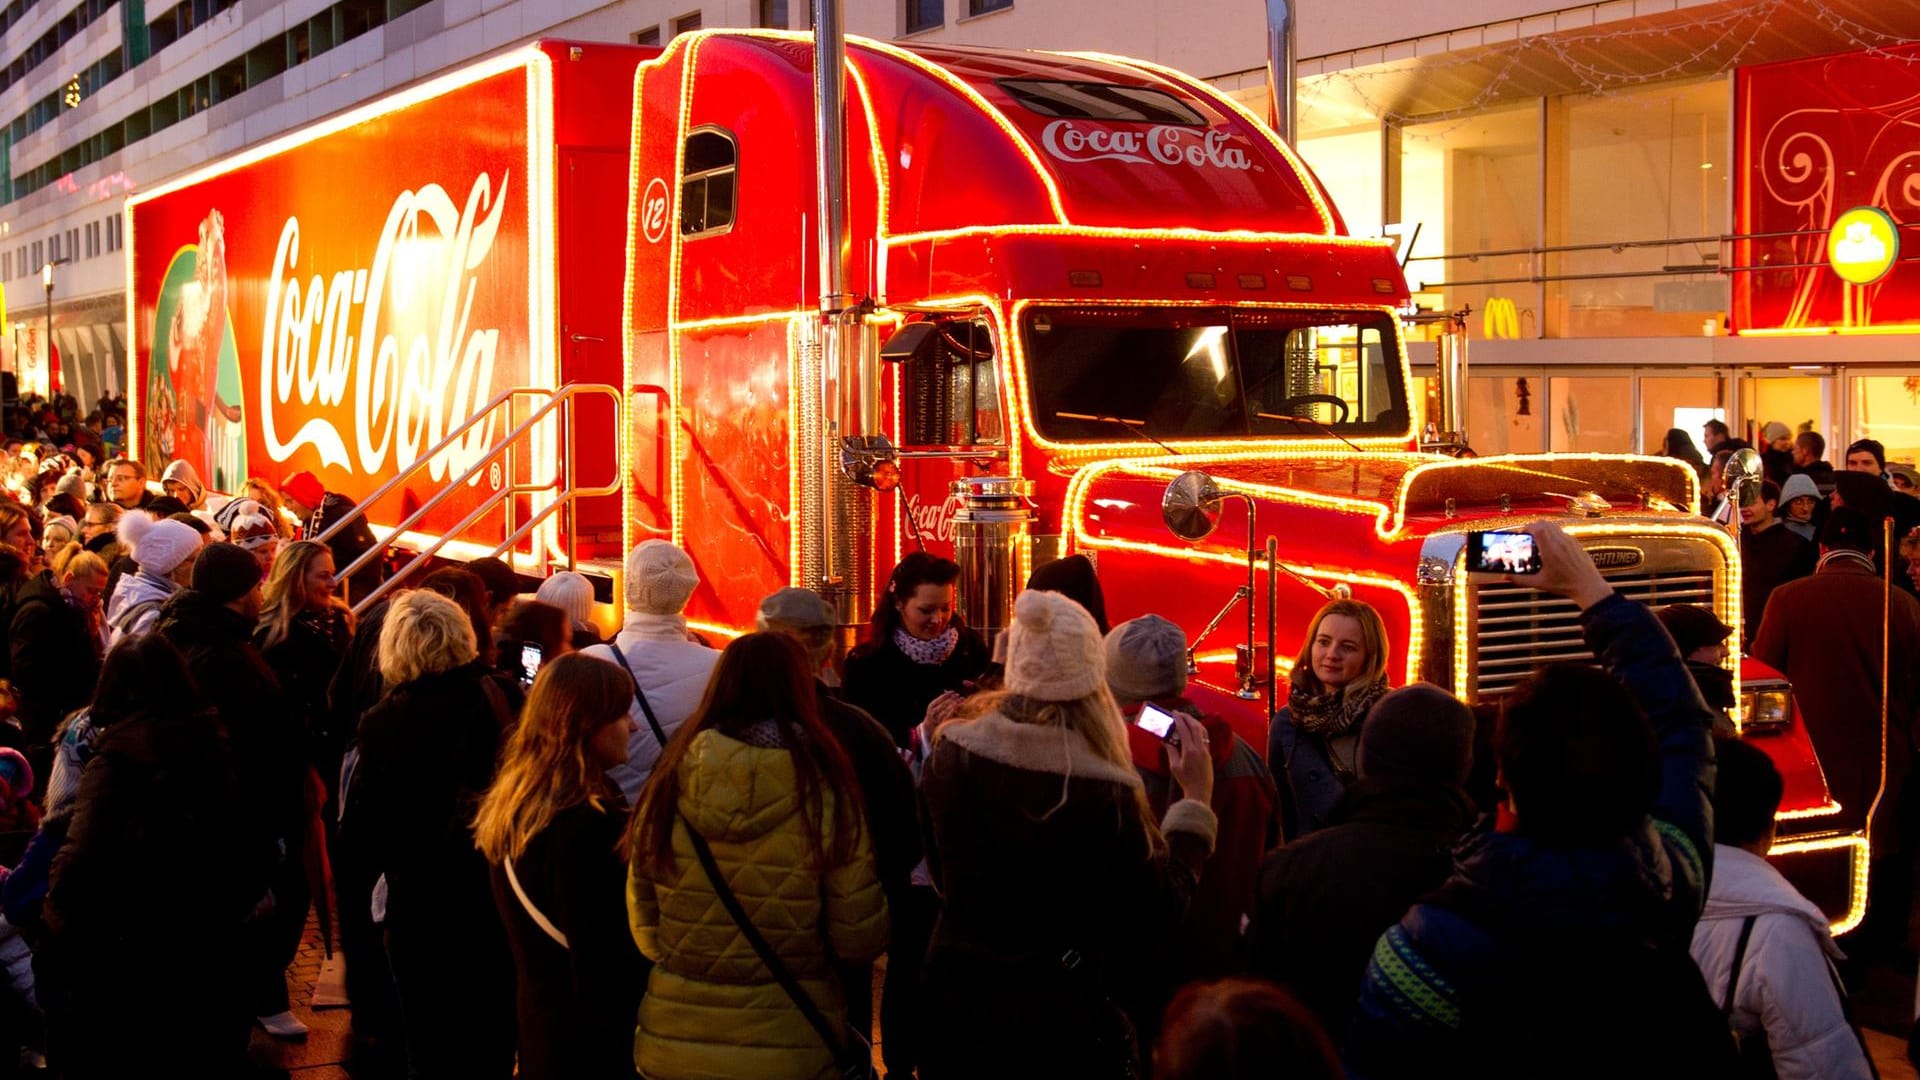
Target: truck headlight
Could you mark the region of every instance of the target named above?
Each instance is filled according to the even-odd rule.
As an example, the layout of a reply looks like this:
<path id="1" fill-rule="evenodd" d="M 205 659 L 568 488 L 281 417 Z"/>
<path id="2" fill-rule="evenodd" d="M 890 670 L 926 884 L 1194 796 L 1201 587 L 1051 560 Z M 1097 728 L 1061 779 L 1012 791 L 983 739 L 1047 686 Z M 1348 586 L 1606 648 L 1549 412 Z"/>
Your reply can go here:
<path id="1" fill-rule="evenodd" d="M 1792 717 L 1792 700 L 1790 690 L 1783 687 L 1746 689 L 1743 695 L 1743 732 L 1749 735 L 1782 732 L 1790 726 Z"/>

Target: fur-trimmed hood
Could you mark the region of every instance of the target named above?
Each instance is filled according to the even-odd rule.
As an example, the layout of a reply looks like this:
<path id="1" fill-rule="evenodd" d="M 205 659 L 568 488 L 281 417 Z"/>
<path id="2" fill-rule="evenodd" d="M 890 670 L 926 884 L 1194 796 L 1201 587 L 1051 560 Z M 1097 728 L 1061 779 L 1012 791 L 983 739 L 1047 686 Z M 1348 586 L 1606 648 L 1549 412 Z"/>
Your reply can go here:
<path id="1" fill-rule="evenodd" d="M 1104 781 L 1130 787 L 1141 787 L 1141 781 L 1131 765 L 1117 765 L 1099 756 L 1083 735 L 1063 727 L 1017 722 L 996 711 L 970 720 L 953 721 L 940 729 L 938 740 L 951 740 L 970 753 L 1021 770 Z"/>

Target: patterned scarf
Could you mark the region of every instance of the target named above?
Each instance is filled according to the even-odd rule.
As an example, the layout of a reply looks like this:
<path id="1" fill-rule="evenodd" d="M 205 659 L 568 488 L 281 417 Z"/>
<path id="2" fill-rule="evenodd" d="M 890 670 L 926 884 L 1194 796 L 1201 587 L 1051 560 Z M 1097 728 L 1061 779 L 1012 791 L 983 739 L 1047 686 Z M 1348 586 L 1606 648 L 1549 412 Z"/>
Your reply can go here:
<path id="1" fill-rule="evenodd" d="M 892 636 L 893 644 L 912 661 L 919 664 L 933 666 L 941 665 L 950 657 L 957 645 L 958 637 L 957 627 L 949 626 L 941 635 L 932 639 L 919 639 L 909 634 L 902 628 L 895 628 Z"/>
<path id="2" fill-rule="evenodd" d="M 1295 682 L 1291 687 L 1288 705 L 1296 729 L 1324 740 L 1342 735 L 1357 727 L 1371 708 L 1388 691 L 1386 680 L 1381 679 L 1362 687 L 1342 688 L 1346 690 L 1327 690 L 1317 694 L 1307 691 L 1301 682 Z"/>

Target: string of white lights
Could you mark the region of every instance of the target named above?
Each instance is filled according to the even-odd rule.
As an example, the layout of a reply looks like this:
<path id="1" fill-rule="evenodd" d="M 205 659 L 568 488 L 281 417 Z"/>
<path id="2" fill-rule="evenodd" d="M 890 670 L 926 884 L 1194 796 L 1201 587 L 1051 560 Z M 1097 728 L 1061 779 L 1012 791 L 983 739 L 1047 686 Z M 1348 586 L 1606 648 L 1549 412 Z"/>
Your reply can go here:
<path id="1" fill-rule="evenodd" d="M 1420 59 L 1419 71 L 1435 75 L 1470 67 L 1489 69 L 1487 75 L 1469 101 L 1438 112 L 1408 113 L 1381 101 L 1380 82 L 1405 78 L 1404 64 L 1397 62 L 1334 71 L 1302 81 L 1299 105 L 1304 113 L 1314 110 L 1317 100 L 1355 102 L 1367 113 L 1397 126 L 1447 124 L 1407 136 L 1413 138 L 1444 138 L 1454 127 L 1508 101 L 1517 68 L 1545 52 L 1573 81 L 1565 94 L 1601 97 L 1683 78 L 1723 75 L 1742 65 L 1764 33 L 1786 21 L 1813 19 L 1845 38 L 1851 50 L 1901 64 L 1920 63 L 1914 39 L 1864 25 L 1823 0 L 1756 0 L 1742 6 L 1708 8 L 1684 19 L 1596 26 L 1588 29 L 1520 37 L 1510 41 Z M 1670 42 L 1703 32 L 1712 38 L 1682 58 L 1653 69 L 1628 70 L 1605 65 L 1602 58 L 1623 53 L 1619 46 L 1655 41 Z"/>

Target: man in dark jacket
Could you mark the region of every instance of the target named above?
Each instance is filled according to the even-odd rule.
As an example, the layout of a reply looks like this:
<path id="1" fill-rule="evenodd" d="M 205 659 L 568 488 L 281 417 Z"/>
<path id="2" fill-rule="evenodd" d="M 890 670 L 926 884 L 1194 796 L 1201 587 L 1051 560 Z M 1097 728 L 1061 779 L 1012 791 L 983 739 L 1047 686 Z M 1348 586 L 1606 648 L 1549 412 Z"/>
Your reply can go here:
<path id="1" fill-rule="evenodd" d="M 1850 503 L 1833 511 L 1822 534 L 1820 568 L 1811 576 L 1778 588 L 1772 597 L 1754 641 L 1753 655 L 1788 676 L 1833 798 L 1843 808 L 1834 826 L 1844 830 L 1860 829 L 1878 794 L 1881 808 L 1873 822 L 1874 867 L 1866 933 L 1904 936 L 1904 926 L 1881 922 L 1884 916 L 1901 925 L 1910 902 L 1904 873 L 1895 873 L 1910 842 L 1896 810 L 1910 766 L 1915 715 L 1920 701 L 1920 602 L 1899 588 L 1888 592 L 1869 554 L 1881 536 L 1879 525 Z M 1880 747 L 1882 626 L 1882 604 L 1891 618 L 1892 639 L 1887 644 L 1887 738 L 1883 796 Z"/>
<path id="2" fill-rule="evenodd" d="M 1291 989 L 1332 1032 L 1344 1031 L 1377 939 L 1417 901 L 1445 881 L 1452 866 L 1452 847 L 1474 822 L 1475 808 L 1464 787 L 1471 766 L 1475 727 L 1474 715 L 1463 703 L 1435 685 L 1419 683 L 1393 691 L 1376 703 L 1362 726 L 1357 778 L 1335 805 L 1328 826 L 1270 854 L 1260 869 L 1259 900 L 1250 930 L 1255 971 Z"/>
<path id="3" fill-rule="evenodd" d="M 50 571 L 42 570 L 18 591 L 9 630 L 9 649 L 13 685 L 19 699 L 19 717 L 30 746 L 38 747 L 46 744 L 63 717 L 88 703 L 100 675 L 100 646 L 83 606 L 84 601 L 56 584 Z M 50 762 L 36 761 L 36 767 Z"/>
<path id="4" fill-rule="evenodd" d="M 275 1035 L 304 1035 L 304 1027 L 290 1015 L 284 972 L 297 950 L 310 897 L 303 856 L 306 831 L 306 766 L 297 718 L 275 676 L 251 640 L 261 605 L 259 564 L 250 553 L 229 543 L 214 543 L 201 550 L 194 561 L 190 587 L 169 598 L 154 629 L 181 650 L 194 677 L 228 737 L 250 824 L 277 850 L 284 853 L 271 878 L 274 912 L 250 925 L 249 956 L 254 1014 Z"/>
<path id="5" fill-rule="evenodd" d="M 1824 437 L 1815 432 L 1803 432 L 1796 437 L 1793 445 L 1792 456 L 1794 473 L 1805 475 L 1812 479 L 1823 498 L 1833 490 L 1835 473 L 1831 464 L 1823 460 L 1826 446 Z"/>
<path id="6" fill-rule="evenodd" d="M 1770 480 L 1762 482 L 1760 497 L 1752 505 L 1741 509 L 1743 523 L 1740 542 L 1742 565 L 1742 604 L 1744 633 L 1749 641 L 1757 629 L 1768 598 L 1778 585 L 1811 574 L 1816 556 L 1813 547 L 1787 526 L 1776 515 L 1780 499 L 1780 488 Z"/>
<path id="7" fill-rule="evenodd" d="M 1227 720 L 1210 715 L 1187 697 L 1186 638 L 1180 627 L 1161 617 L 1147 614 L 1114 627 L 1105 637 L 1107 682 L 1126 721 L 1130 754 L 1155 814 L 1162 814 L 1178 796 L 1164 738 L 1138 723 L 1144 707 L 1194 716 L 1205 727 L 1215 780 L 1210 805 L 1219 819 L 1214 852 L 1203 868 L 1197 889 L 1178 934 L 1168 941 L 1173 966 L 1166 990 L 1195 978 L 1216 978 L 1245 970 L 1244 928 L 1253 911 L 1259 862 L 1280 840 L 1279 796 L 1275 782 L 1256 749 L 1235 734 Z"/>
<path id="8" fill-rule="evenodd" d="M 326 491 L 312 472 L 299 472 L 285 479 L 280 492 L 289 510 L 302 522 L 300 539 L 317 540 L 331 528 L 356 510 L 356 504 L 346 496 Z M 344 572 L 351 563 L 378 544 L 363 514 L 327 541 L 338 571 Z M 348 600 L 354 603 L 369 594 L 384 580 L 384 562 L 376 557 L 349 579 Z"/>
<path id="9" fill-rule="evenodd" d="M 874 854 L 877 874 L 887 897 L 891 921 L 887 978 L 882 1001 L 882 1021 L 888 1037 L 880 1044 L 888 1072 L 910 1076 L 915 1056 L 913 995 L 919 978 L 920 964 L 938 907 L 929 889 L 916 889 L 910 880 L 923 855 L 913 778 L 887 730 L 866 711 L 845 701 L 816 676 L 821 719 L 835 735 L 849 759 L 865 799 L 866 823 Z M 828 670 L 838 621 L 831 607 L 815 591 L 786 587 L 762 599 L 756 618 L 758 630 L 788 634 L 803 643 L 817 673 Z M 871 1029 L 872 964 L 848 965 L 842 972 L 851 1027 L 862 1032 Z"/>
<path id="10" fill-rule="evenodd" d="M 1473 833 L 1460 847 L 1453 876 L 1437 893 L 1412 908 L 1376 945 L 1346 1042 L 1351 1075 L 1604 1076 L 1647 1075 L 1657 1062 L 1665 1075 L 1709 1075 L 1729 1062 L 1728 1032 L 1687 951 L 1711 873 L 1713 763 L 1709 712 L 1669 637 L 1646 608 L 1615 593 L 1582 547 L 1555 524 L 1529 527 L 1540 546 L 1544 570 L 1514 580 L 1568 598 L 1578 606 L 1588 643 L 1607 670 L 1568 664 L 1545 667 L 1505 699 L 1494 744 L 1507 800 L 1498 831 Z M 1658 1016 L 1662 1038 L 1632 1037 Z"/>
<path id="11" fill-rule="evenodd" d="M 1714 726 L 1716 733 L 1732 736 L 1735 732 L 1730 712 L 1735 705 L 1733 673 L 1724 666 L 1728 653 L 1727 641 L 1733 630 L 1706 607 L 1688 604 L 1673 604 L 1657 609 L 1656 614 L 1674 641 L 1705 702 L 1714 712 Z"/>

